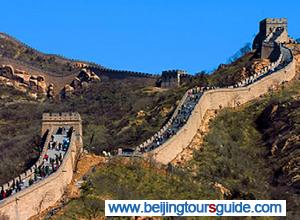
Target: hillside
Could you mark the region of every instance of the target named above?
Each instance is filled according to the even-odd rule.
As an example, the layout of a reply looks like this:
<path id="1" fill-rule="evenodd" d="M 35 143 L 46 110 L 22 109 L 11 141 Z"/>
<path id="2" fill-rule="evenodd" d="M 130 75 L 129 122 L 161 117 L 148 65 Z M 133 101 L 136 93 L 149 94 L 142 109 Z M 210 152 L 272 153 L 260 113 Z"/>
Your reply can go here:
<path id="1" fill-rule="evenodd" d="M 104 166 L 96 167 L 89 175 L 85 176 L 81 197 L 70 201 L 64 206 L 63 219 L 92 218 L 103 214 L 103 202 L 104 198 L 125 199 L 156 199 L 160 198 L 173 199 L 183 198 L 200 199 L 210 198 L 241 199 L 277 199 L 283 196 L 288 200 L 291 216 L 297 216 L 299 185 L 298 159 L 299 129 L 299 81 L 278 92 L 274 92 L 236 109 L 224 109 L 210 125 L 210 133 L 205 137 L 203 146 L 194 151 L 193 159 L 183 166 L 177 167 L 170 166 L 159 168 L 152 163 L 148 164 L 139 159 L 113 159 Z M 44 54 L 33 49 L 4 34 L 1 34 L 0 51 L 0 63 L 11 64 L 15 68 L 35 74 L 44 76 L 47 84 L 53 83 L 57 87 L 76 86 L 73 80 L 80 72 L 85 76 L 95 71 L 100 80 L 89 80 L 83 84 L 70 95 L 65 95 L 63 99 L 34 99 L 5 85 L 0 87 L 0 130 L 5 137 L 1 140 L 0 147 L 1 152 L 0 183 L 3 183 L 16 176 L 34 163 L 39 155 L 38 147 L 42 140 L 39 136 L 42 112 L 79 112 L 83 120 L 83 133 L 84 150 L 100 155 L 103 151 L 116 152 L 118 148 L 133 148 L 155 134 L 168 120 L 185 91 L 195 85 L 219 87 L 231 85 L 248 77 L 271 62 L 267 59 L 256 59 L 253 52 L 248 53 L 230 64 L 220 66 L 212 75 L 201 74 L 186 81 L 181 88 L 154 88 L 156 77 L 125 71 L 102 70 L 93 66 L 83 70 L 82 67 L 87 63 L 80 63 L 58 56 Z M 297 46 L 294 44 L 295 58 L 299 60 Z M 225 190 L 225 194 L 218 189 Z"/>
<path id="2" fill-rule="evenodd" d="M 133 77 L 143 78 L 146 81 L 153 76 L 149 74 L 130 71 L 115 70 L 103 67 L 102 65 L 84 61 L 69 59 L 59 55 L 43 53 L 4 33 L 0 33 L 0 65 L 10 65 L 21 73 L 25 73 L 34 76 L 42 76 L 44 79 L 47 86 L 53 83 L 56 95 L 63 89 L 65 85 L 69 85 L 78 75 L 83 68 L 91 70 L 97 74 L 100 79 L 115 78 L 121 79 Z"/>
<path id="3" fill-rule="evenodd" d="M 299 137 L 300 131 L 300 84 L 297 88 L 298 93 L 291 98 L 287 98 L 287 94 L 285 92 L 280 99 L 273 99 L 264 110 L 256 122 L 263 135 L 262 138 L 267 148 L 268 152 L 267 156 L 269 159 L 272 170 L 269 181 L 274 189 L 271 193 L 271 197 L 285 199 L 286 198 L 290 217 L 295 216 L 295 218 L 300 215 L 299 211 L 300 195 L 299 197 L 300 189 L 300 171 L 299 173 L 300 165 L 300 135 Z"/>
<path id="4" fill-rule="evenodd" d="M 57 87 L 61 87 L 65 84 L 70 83 L 71 79 L 73 79 L 80 70 L 80 66 L 76 65 L 75 61 L 68 59 L 55 55 L 45 54 L 38 51 L 26 45 L 12 37 L 4 33 L 0 33 L 0 64 L 9 64 L 21 70 L 37 75 L 43 75 L 46 79 L 46 81 L 54 83 Z"/>
<path id="5" fill-rule="evenodd" d="M 32 141 L 40 130 L 42 112 L 53 112 L 78 111 L 83 116 L 84 136 L 84 141 L 87 150 L 99 154 L 104 150 L 114 151 L 119 147 L 134 147 L 146 140 L 162 126 L 170 116 L 187 88 L 197 85 L 205 86 L 208 81 L 210 85 L 218 83 L 220 78 L 222 82 L 228 83 L 246 76 L 240 75 L 243 65 L 251 66 L 252 60 L 252 54 L 247 54 L 235 62 L 227 65 L 225 69 L 235 70 L 235 79 L 230 71 L 222 71 L 218 70 L 212 75 L 197 76 L 180 88 L 164 89 L 153 87 L 157 78 L 145 77 L 119 77 L 123 74 L 128 74 L 128 72 L 108 72 L 108 74 L 116 75 L 116 78 L 90 83 L 88 87 L 75 90 L 74 95 L 62 100 L 32 100 L 26 94 L 18 92 L 10 87 L 1 85 L 0 90 L 1 100 L 0 114 L 2 122 L 0 128 L 6 136 L 1 142 L 3 164 L 0 167 L 0 184 L 17 175 L 36 160 L 38 152 L 32 150 Z M 0 64 L 11 64 L 16 69 L 22 70 L 34 75 L 43 75 L 47 84 L 52 83 L 56 86 L 63 87 L 66 83 L 70 83 L 78 73 L 82 67 L 79 62 L 67 59 L 60 56 L 44 54 L 1 32 L 0 37 Z M 100 69 L 94 69 L 97 74 L 101 74 Z M 31 124 L 29 130 L 27 123 L 30 118 Z M 14 136 L 17 132 L 18 137 Z M 81 62 L 81 64 L 90 64 Z"/>
<path id="6" fill-rule="evenodd" d="M 189 166 L 194 171 L 196 171 L 201 181 L 207 180 L 220 183 L 231 191 L 229 198 L 242 198 L 250 194 L 252 198 L 261 199 L 265 198 L 274 199 L 286 199 L 288 204 L 288 213 L 289 219 L 295 219 L 299 214 L 299 182 L 298 178 L 299 172 L 299 150 L 299 140 L 297 139 L 299 134 L 299 116 L 300 82 L 298 81 L 279 92 L 270 95 L 262 99 L 248 104 L 241 109 L 237 110 L 223 110 L 211 124 L 210 133 L 205 137 L 205 142 L 202 149 L 194 152 L 194 159 Z"/>
<path id="7" fill-rule="evenodd" d="M 224 109 L 220 111 L 215 119 L 210 122 L 209 133 L 205 136 L 203 145 L 199 149 L 194 151 L 193 159 L 180 167 L 169 167 L 158 168 L 153 164 L 146 164 L 134 160 L 124 161 L 113 160 L 106 166 L 96 167 L 85 179 L 85 184 L 83 185 L 80 198 L 70 200 L 52 219 L 68 219 L 81 218 L 85 219 L 102 216 L 104 209 L 103 203 L 105 199 L 138 199 L 142 198 L 153 199 L 179 199 L 182 195 L 186 198 L 203 199 L 286 199 L 288 206 L 288 219 L 296 219 L 299 215 L 299 145 L 299 118 L 300 82 L 298 78 L 293 82 L 286 84 L 278 91 L 274 91 L 235 109 Z M 259 219 L 281 219 L 274 217 L 262 217 Z M 235 219 L 257 219 L 254 217 L 240 218 Z M 176 193 L 173 193 L 173 187 L 176 187 Z M 219 219 L 232 219 L 223 217 Z M 293 51 L 297 57 L 297 51 Z M 299 62 L 297 67 L 299 72 Z"/>
<path id="8" fill-rule="evenodd" d="M 3 153 L 1 156 L 2 162 L 0 168 L 0 182 L 3 183 L 19 173 L 27 167 L 35 159 L 37 155 L 32 153 L 32 145 L 30 141 L 35 137 L 35 134 L 40 134 L 41 118 L 43 112 L 59 112 L 78 111 L 81 115 L 83 119 L 85 150 L 99 154 L 104 150 L 114 151 L 119 147 L 133 147 L 141 143 L 155 133 L 163 124 L 168 118 L 174 109 L 176 102 L 180 99 L 186 88 L 172 89 L 171 90 L 161 89 L 151 87 L 152 82 L 146 83 L 143 79 L 134 78 L 126 80 L 112 80 L 105 82 L 92 84 L 89 88 L 74 96 L 63 101 L 54 101 L 40 102 L 31 100 L 25 95 L 14 90 L 4 87 L 0 87 L 0 96 L 4 98 L 1 99 L 0 112 L 1 122 L 0 129 L 7 138 L 1 140 L 0 146 Z M 30 119 L 30 125 L 27 123 Z"/>
<path id="9" fill-rule="evenodd" d="M 27 45 L 20 41 L 5 33 L 0 33 L 0 50 L 1 58 L 5 59 L 5 58 L 13 60 L 22 63 L 22 65 L 28 65 L 46 72 L 53 75 L 57 76 L 66 75 L 70 75 L 75 73 L 84 65 L 92 64 L 101 67 L 101 66 L 93 63 L 71 59 L 69 59 L 60 55 L 43 53 Z"/>
<path id="10" fill-rule="evenodd" d="M 77 199 L 72 199 L 50 219 L 74 219 L 81 218 L 86 219 L 101 217 L 104 211 L 104 199 L 182 199 L 269 199 L 286 199 L 288 206 L 288 219 L 296 219 L 299 214 L 299 204 L 300 200 L 299 193 L 299 142 L 297 138 L 299 133 L 299 118 L 300 82 L 299 80 L 280 91 L 273 93 L 235 109 L 223 109 L 210 124 L 209 133 L 205 136 L 204 143 L 199 150 L 195 150 L 193 159 L 181 167 L 174 167 L 166 166 L 158 169 L 154 164 L 148 164 L 136 159 L 128 159 L 122 160 L 114 159 L 105 165 L 98 166 L 84 178 L 85 182 L 81 189 L 81 197 Z M 257 219 L 254 217 L 239 217 L 235 219 Z M 279 219 L 275 217 L 260 217 L 260 219 Z M 274 143 L 279 147 L 274 155 Z M 219 219 L 232 219 L 223 217 Z M 200 219 L 212 219 L 204 217 Z M 265 119 L 268 123 L 261 121 Z"/>
<path id="11" fill-rule="evenodd" d="M 254 51 L 243 54 L 230 64 L 220 64 L 217 69 L 210 74 L 203 72 L 197 73 L 195 77 L 191 80 L 192 81 L 188 84 L 196 86 L 196 85 L 209 86 L 224 87 L 228 86 L 233 85 L 237 82 L 239 82 L 252 75 L 266 66 L 271 62 L 266 59 L 258 59 Z"/>
<path id="12" fill-rule="evenodd" d="M 0 182 L 1 184 L 18 175 L 23 172 L 25 168 L 30 167 L 33 162 L 38 159 L 39 153 L 35 148 L 37 146 L 40 134 L 40 118 L 29 112 L 34 112 L 36 106 L 35 103 L 23 94 L 12 89 L 0 87 L 0 119 L 1 117 L 0 130 L 2 137 L 0 140 L 0 158 L 1 162 L 0 167 Z M 26 110 L 27 114 L 23 114 L 23 105 L 26 106 Z M 28 120 L 30 120 L 31 124 L 28 124 Z"/>
<path id="13" fill-rule="evenodd" d="M 121 79 L 113 79 L 99 83 L 92 83 L 88 89 L 80 90 L 75 95 L 61 101 L 58 100 L 42 102 L 31 100 L 25 95 L 15 91 L 6 87 L 2 87 L 0 91 L 1 96 L 10 93 L 10 108 L 7 108 L 4 104 L 7 100 L 3 100 L 3 105 L 0 109 L 0 115 L 2 119 L 2 123 L 0 129 L 5 130 L 8 135 L 6 141 L 3 141 L 0 147 L 6 151 L 11 153 L 4 154 L 0 175 L 0 184 L 5 182 L 27 168 L 29 164 L 33 163 L 39 154 L 32 151 L 30 142 L 40 130 L 42 112 L 54 112 L 77 111 L 82 115 L 83 121 L 84 141 L 86 149 L 92 152 L 99 154 L 104 150 L 114 151 L 119 147 L 135 147 L 153 135 L 166 121 L 170 116 L 175 108 L 177 102 L 182 96 L 188 87 L 184 87 L 172 89 L 164 89 L 152 87 L 155 83 L 155 79 L 135 78 Z M 32 122 L 29 130 L 25 128 L 28 118 Z M 22 138 L 18 138 L 13 135 L 16 130 Z M 8 151 L 7 147 L 8 143 L 13 143 Z M 199 83 L 197 79 L 189 85 L 192 86 L 196 81 Z M 24 99 L 21 103 L 17 102 L 18 99 Z M 7 165 L 10 169 L 6 169 Z"/>

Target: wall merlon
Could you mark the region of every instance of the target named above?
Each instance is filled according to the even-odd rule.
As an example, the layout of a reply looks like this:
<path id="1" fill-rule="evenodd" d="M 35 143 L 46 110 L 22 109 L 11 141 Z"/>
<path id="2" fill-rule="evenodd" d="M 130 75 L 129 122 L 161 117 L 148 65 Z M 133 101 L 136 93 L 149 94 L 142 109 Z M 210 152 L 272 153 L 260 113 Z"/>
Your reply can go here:
<path id="1" fill-rule="evenodd" d="M 245 87 L 237 88 L 223 88 L 205 91 L 191 115 L 188 121 L 179 131 L 176 135 L 167 140 L 164 144 L 150 152 L 145 154 L 146 157 L 154 155 L 156 161 L 163 164 L 167 164 L 170 162 L 188 146 L 196 134 L 205 114 L 209 109 L 214 110 L 219 108 L 220 104 L 224 107 L 235 107 L 238 103 L 243 104 L 268 92 L 271 87 L 278 86 L 283 82 L 292 80 L 296 74 L 295 67 L 295 60 L 292 60 L 287 66 Z"/>
<path id="2" fill-rule="evenodd" d="M 0 211 L 9 216 L 11 220 L 17 220 L 18 216 L 22 216 L 22 219 L 27 219 L 32 216 L 38 214 L 41 200 L 45 200 L 41 208 L 41 211 L 55 204 L 60 199 L 64 192 L 67 185 L 71 182 L 76 162 L 76 155 L 74 159 L 74 154 L 78 155 L 82 150 L 82 141 L 81 118 L 78 113 L 45 113 L 43 116 L 42 135 L 46 129 L 47 134 L 43 150 L 38 161 L 34 165 L 19 176 L 14 178 L 15 180 L 32 178 L 34 172 L 34 168 L 37 167 L 43 163 L 43 158 L 51 138 L 51 134 L 59 127 L 63 125 L 66 126 L 75 127 L 71 133 L 70 145 L 58 170 L 46 178 L 20 191 L 1 201 L 0 202 Z M 5 184 L 4 187 L 8 187 L 13 184 L 13 180 L 12 180 Z"/>

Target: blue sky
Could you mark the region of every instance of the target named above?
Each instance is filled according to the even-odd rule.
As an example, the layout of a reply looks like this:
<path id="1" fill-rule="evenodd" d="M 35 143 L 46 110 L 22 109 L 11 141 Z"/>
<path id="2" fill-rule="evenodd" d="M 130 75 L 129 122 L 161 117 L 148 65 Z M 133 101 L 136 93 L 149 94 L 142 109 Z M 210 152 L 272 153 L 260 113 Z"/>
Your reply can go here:
<path id="1" fill-rule="evenodd" d="M 152 73 L 158 73 L 166 69 L 184 69 L 191 73 L 203 70 L 211 70 L 224 62 L 247 42 L 251 42 L 258 29 L 258 22 L 267 17 L 286 17 L 289 21 L 289 34 L 295 38 L 300 37 L 300 30 L 298 21 L 300 21 L 300 2 L 295 0 L 289 1 L 285 4 L 281 1 L 273 0 L 256 0 L 246 1 L 230 0 L 224 1 L 208 0 L 204 1 L 196 0 L 84 0 L 71 1 L 55 0 L 43 1 L 33 0 L 21 1 L 7 0 L 1 2 L 1 8 L 0 31 L 11 35 L 39 50 L 49 53 L 62 54 L 68 57 L 95 62 L 111 68 L 140 71 Z"/>

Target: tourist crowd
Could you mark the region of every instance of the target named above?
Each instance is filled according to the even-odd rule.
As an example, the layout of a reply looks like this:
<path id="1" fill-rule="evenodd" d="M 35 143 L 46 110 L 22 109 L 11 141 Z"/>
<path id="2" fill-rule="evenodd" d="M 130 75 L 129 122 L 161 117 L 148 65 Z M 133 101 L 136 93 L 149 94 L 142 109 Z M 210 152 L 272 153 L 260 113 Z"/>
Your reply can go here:
<path id="1" fill-rule="evenodd" d="M 177 133 L 185 124 L 188 120 L 193 110 L 204 92 L 210 90 L 218 89 L 220 87 L 216 87 L 197 87 L 190 90 L 189 91 L 186 98 L 178 110 L 177 114 L 172 120 L 171 118 L 171 123 L 169 127 L 161 134 L 155 134 L 152 141 L 139 147 L 134 151 L 123 153 L 124 156 L 135 156 L 139 154 L 151 151 L 160 146 L 164 143 L 171 137 Z M 259 73 L 244 80 L 243 81 L 232 86 L 228 86 L 227 88 L 238 88 L 245 87 L 285 67 L 289 63 L 290 63 L 292 59 L 292 55 L 290 50 L 280 45 L 281 53 L 279 57 L 275 63 L 271 66 L 264 72 Z"/>
<path id="2" fill-rule="evenodd" d="M 154 135 L 154 140 L 150 143 L 148 145 L 141 147 L 138 149 L 140 153 L 144 153 L 152 150 L 158 147 L 164 143 L 172 136 L 176 134 L 180 129 L 187 121 L 191 114 L 194 108 L 198 102 L 204 90 L 199 87 L 195 88 L 191 89 L 188 93 L 186 98 L 183 103 L 178 110 L 177 114 L 172 120 L 171 118 L 172 122 L 171 124 L 162 134 L 158 135 L 158 134 Z"/>
<path id="3" fill-rule="evenodd" d="M 29 176 L 24 179 L 20 176 L 14 179 L 11 185 L 6 189 L 2 186 L 0 194 L 0 201 L 22 190 L 43 179 L 47 177 L 56 171 L 57 171 L 63 161 L 64 156 L 69 147 L 70 142 L 70 138 L 72 130 L 63 127 L 58 129 L 56 133 L 51 136 L 51 140 L 48 144 L 46 151 L 43 157 L 43 163 L 39 166 L 34 165 L 31 169 L 35 171 Z"/>
<path id="4" fill-rule="evenodd" d="M 56 133 L 51 136 L 51 140 L 48 144 L 46 152 L 43 157 L 43 163 L 39 166 L 30 168 L 35 170 L 30 176 L 23 179 L 21 177 L 15 178 L 10 186 L 6 189 L 2 186 L 0 194 L 0 201 L 45 178 L 58 170 L 69 147 L 72 129 L 63 127 L 58 129 Z M 132 151 L 129 155 L 122 153 L 126 156 L 130 156 L 151 151 L 160 146 L 173 136 L 185 125 L 204 92 L 208 90 L 216 89 L 218 87 L 197 87 L 188 91 L 187 95 L 180 106 L 177 110 L 177 114 L 172 118 L 169 126 L 158 134 L 155 134 L 150 143 L 139 146 L 136 151 Z M 284 67 L 292 60 L 292 56 L 290 52 L 287 48 L 281 47 L 281 54 L 278 60 L 274 64 L 274 65 L 265 72 L 248 78 L 242 82 L 229 87 L 230 88 L 244 87 L 257 81 L 264 77 L 273 73 Z"/>

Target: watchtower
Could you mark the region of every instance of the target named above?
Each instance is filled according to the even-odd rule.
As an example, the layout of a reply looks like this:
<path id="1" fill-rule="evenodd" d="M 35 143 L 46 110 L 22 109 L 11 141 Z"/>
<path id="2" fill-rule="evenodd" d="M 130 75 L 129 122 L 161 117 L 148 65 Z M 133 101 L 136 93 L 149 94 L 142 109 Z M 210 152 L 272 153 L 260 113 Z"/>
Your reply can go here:
<path id="1" fill-rule="evenodd" d="M 59 128 L 62 127 L 72 127 L 75 136 L 74 141 L 75 146 L 76 144 L 76 157 L 81 153 L 83 149 L 82 134 L 82 122 L 80 114 L 77 112 L 65 112 L 63 113 L 45 113 L 43 114 L 42 123 L 42 134 L 43 134 L 48 130 L 52 131 L 53 132 Z"/>
<path id="2" fill-rule="evenodd" d="M 166 88 L 175 87 L 179 87 L 181 85 L 182 81 L 183 78 L 188 75 L 185 70 L 165 70 L 167 71 L 163 71 L 161 77 L 161 87 Z"/>
<path id="3" fill-rule="evenodd" d="M 76 134 L 82 135 L 82 122 L 80 114 L 77 112 L 64 112 L 62 113 L 45 113 L 43 114 L 42 123 L 42 133 L 44 133 L 47 129 L 51 129 L 53 128 L 55 129 L 64 126 L 69 126 L 74 128 Z"/>
<path id="4" fill-rule="evenodd" d="M 253 49 L 257 50 L 257 55 L 262 58 L 267 58 L 273 60 L 277 58 L 279 53 L 280 53 L 278 44 L 282 43 L 286 43 L 290 42 L 290 38 L 288 36 L 288 29 L 287 22 L 288 22 L 286 18 L 267 18 L 261 21 L 260 20 L 259 28 L 259 32 L 256 36 L 253 42 Z"/>
<path id="5" fill-rule="evenodd" d="M 287 32 L 287 19 L 285 18 L 266 18 L 260 22 L 260 33 L 261 33 L 266 37 L 270 34 L 274 32 L 279 29 L 284 30 Z"/>

